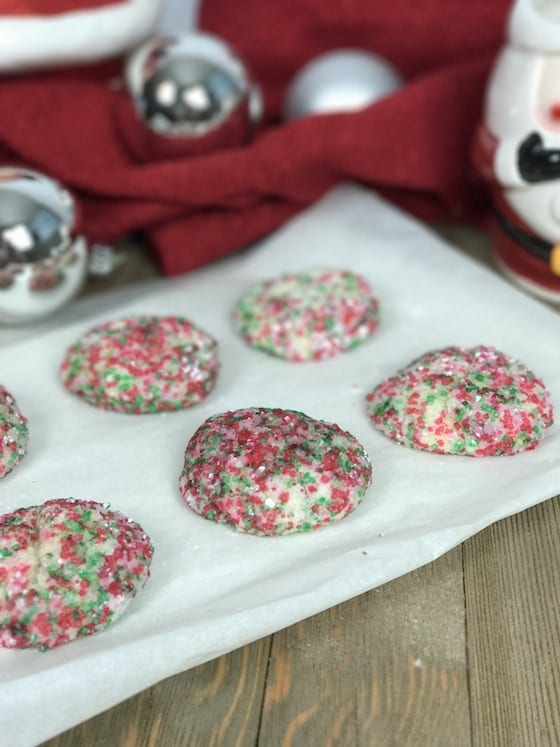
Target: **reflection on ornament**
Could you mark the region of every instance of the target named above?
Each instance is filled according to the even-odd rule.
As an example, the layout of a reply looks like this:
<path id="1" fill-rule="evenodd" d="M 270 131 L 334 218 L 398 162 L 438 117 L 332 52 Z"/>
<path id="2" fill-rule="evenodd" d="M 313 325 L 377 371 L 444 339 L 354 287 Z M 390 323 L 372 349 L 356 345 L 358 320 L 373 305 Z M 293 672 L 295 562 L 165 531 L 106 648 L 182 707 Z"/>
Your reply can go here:
<path id="1" fill-rule="evenodd" d="M 236 112 L 243 111 L 252 126 L 259 123 L 262 113 L 260 91 L 251 79 L 247 69 L 233 49 L 216 37 L 201 33 L 191 33 L 177 38 L 154 38 L 133 52 L 128 58 L 125 69 L 126 83 L 140 117 L 154 130 L 160 134 L 173 137 L 199 137 L 217 128 Z"/>
<path id="2" fill-rule="evenodd" d="M 76 209 L 72 196 L 57 182 L 41 174 L 23 169 L 5 167 L 0 169 L 0 323 L 16 323 L 33 321 L 53 312 L 70 300 L 82 286 L 87 270 L 87 249 L 84 237 L 76 235 Z"/>
<path id="3" fill-rule="evenodd" d="M 356 111 L 369 105 L 399 88 L 402 84 L 402 80 L 398 72 L 384 59 L 368 52 L 350 49 L 341 49 L 318 56 L 301 69 L 291 83 L 285 100 L 284 111 L 284 120 L 291 120 L 304 116 L 313 114 Z"/>

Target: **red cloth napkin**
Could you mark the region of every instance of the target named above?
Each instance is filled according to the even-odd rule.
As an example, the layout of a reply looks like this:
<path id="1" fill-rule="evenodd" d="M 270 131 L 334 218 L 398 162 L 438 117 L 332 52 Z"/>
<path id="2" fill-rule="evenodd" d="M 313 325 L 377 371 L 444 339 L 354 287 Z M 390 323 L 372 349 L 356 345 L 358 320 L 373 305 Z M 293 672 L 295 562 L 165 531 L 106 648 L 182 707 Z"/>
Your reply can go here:
<path id="1" fill-rule="evenodd" d="M 405 0 L 327 3 L 323 0 L 293 0 L 288 4 L 271 0 L 206 0 L 201 11 L 201 27 L 232 41 L 251 66 L 264 91 L 267 123 L 249 144 L 246 131 L 234 121 L 229 131 L 198 141 L 167 141 L 145 129 L 133 114 L 130 101 L 115 76 L 121 64 L 111 70 L 94 68 L 0 80 L 0 161 L 25 164 L 58 177 L 82 199 L 85 230 L 92 240 L 110 242 L 130 232 L 142 232 L 152 244 L 165 274 L 182 273 L 234 251 L 269 233 L 341 180 L 354 180 L 373 187 L 423 219 L 447 218 L 473 220 L 482 217 L 490 202 L 470 163 L 471 141 L 480 118 L 487 73 L 502 39 L 510 0 L 445 0 Z M 282 101 L 292 76 L 305 62 L 323 51 L 344 47 L 370 49 L 390 60 L 408 81 L 400 91 L 358 113 L 309 117 L 285 125 L 277 121 Z"/>

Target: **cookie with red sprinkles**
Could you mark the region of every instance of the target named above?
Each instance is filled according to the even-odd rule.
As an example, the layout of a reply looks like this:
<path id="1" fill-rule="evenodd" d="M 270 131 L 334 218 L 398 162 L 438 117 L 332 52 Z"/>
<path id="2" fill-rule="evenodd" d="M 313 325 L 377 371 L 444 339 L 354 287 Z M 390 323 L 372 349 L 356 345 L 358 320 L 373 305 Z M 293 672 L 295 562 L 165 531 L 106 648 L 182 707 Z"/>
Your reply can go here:
<path id="1" fill-rule="evenodd" d="M 14 399 L 4 387 L 0 384 L 0 478 L 4 477 L 15 467 L 25 454 L 28 440 L 28 429 L 27 420 L 20 412 Z"/>
<path id="2" fill-rule="evenodd" d="M 536 447 L 553 421 L 553 410 L 550 395 L 543 382 L 521 362 L 491 347 L 481 346 L 467 348 L 453 347 L 428 352 L 379 385 L 366 397 L 369 414 L 374 425 L 386 435 L 405 446 L 443 454 L 482 456 L 512 455 Z"/>
<path id="3" fill-rule="evenodd" d="M 99 503 L 87 500 L 57 499 L 38 506 L 20 509 L 0 517 L 0 646 L 8 648 L 35 648 L 44 651 L 107 628 L 119 617 L 147 581 L 153 550 L 150 540 L 137 523 Z"/>
<path id="4" fill-rule="evenodd" d="M 379 323 L 378 303 L 367 281 L 361 276 L 346 270 L 325 269 L 289 274 L 257 284 L 240 301 L 234 311 L 234 320 L 238 330 L 251 346 L 275 356 L 296 362 L 327 359 L 354 348 L 372 335 Z"/>
<path id="5" fill-rule="evenodd" d="M 139 316 L 124 318 L 99 325 L 88 331 L 67 351 L 61 366 L 62 381 L 68 389 L 96 407 L 125 413 L 140 414 L 170 411 L 187 408 L 203 400 L 213 388 L 219 367 L 217 344 L 213 338 L 184 317 L 170 316 Z"/>
<path id="6" fill-rule="evenodd" d="M 186 447 L 184 466 L 180 479 L 180 491 L 187 505 L 204 518 L 229 525 L 241 532 L 258 535 L 271 536 L 314 530 L 344 518 L 360 503 L 371 483 L 372 469 L 368 455 L 356 438 L 336 425 L 317 420 L 297 411 L 266 408 L 249 408 L 223 413 L 209 418 L 197 430 Z"/>

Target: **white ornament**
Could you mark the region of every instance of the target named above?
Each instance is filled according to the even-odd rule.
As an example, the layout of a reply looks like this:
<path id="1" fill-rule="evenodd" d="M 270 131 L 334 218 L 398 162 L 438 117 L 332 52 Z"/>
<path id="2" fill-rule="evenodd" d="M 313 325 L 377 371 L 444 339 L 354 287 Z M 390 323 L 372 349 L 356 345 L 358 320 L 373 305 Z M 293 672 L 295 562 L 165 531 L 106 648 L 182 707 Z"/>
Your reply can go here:
<path id="1" fill-rule="evenodd" d="M 339 49 L 319 56 L 311 61 L 299 71 L 291 83 L 286 98 L 284 108 L 284 120 L 291 120 L 308 115 L 339 112 L 350 112 L 362 109 L 398 89 L 402 84 L 401 77 L 394 67 L 383 58 L 365 51 L 350 49 Z"/>

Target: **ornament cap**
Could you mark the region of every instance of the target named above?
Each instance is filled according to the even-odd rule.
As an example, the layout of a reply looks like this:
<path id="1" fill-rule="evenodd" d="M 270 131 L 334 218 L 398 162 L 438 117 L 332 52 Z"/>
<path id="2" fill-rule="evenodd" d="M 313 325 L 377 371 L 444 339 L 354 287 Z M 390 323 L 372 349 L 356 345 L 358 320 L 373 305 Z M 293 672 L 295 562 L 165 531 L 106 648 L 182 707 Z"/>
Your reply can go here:
<path id="1" fill-rule="evenodd" d="M 288 121 L 309 115 L 357 111 L 371 104 L 401 87 L 403 78 L 388 61 L 379 56 L 364 50 L 348 48 L 332 50 L 311 60 L 296 74 L 288 90 L 284 106 L 284 119 Z"/>

